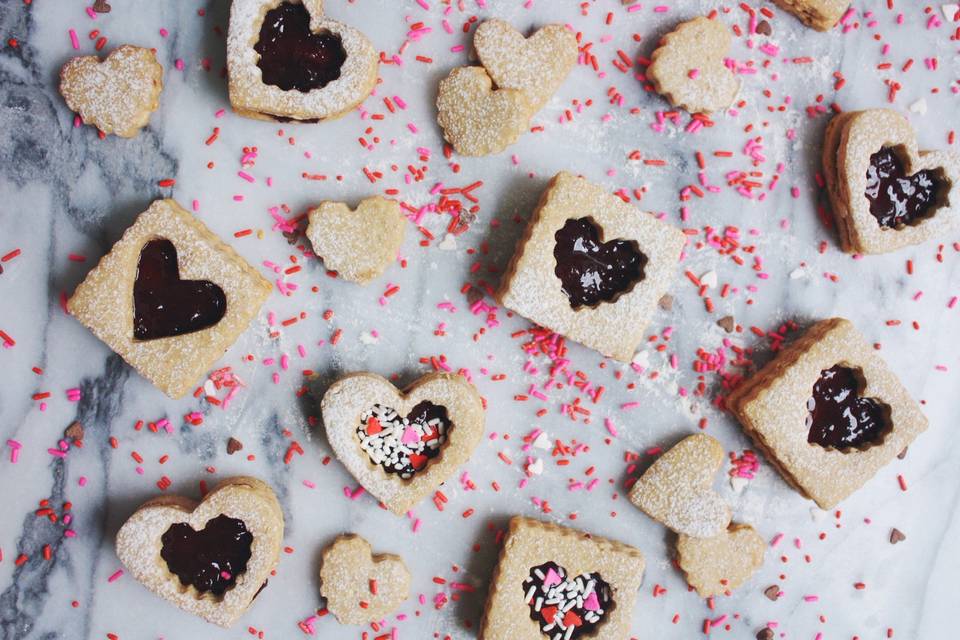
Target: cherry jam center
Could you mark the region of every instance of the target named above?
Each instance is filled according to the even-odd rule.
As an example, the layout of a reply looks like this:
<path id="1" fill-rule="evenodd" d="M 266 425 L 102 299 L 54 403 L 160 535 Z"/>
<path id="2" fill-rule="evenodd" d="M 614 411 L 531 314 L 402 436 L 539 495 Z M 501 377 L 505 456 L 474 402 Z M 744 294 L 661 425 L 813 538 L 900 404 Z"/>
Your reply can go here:
<path id="1" fill-rule="evenodd" d="M 563 290 L 570 302 L 572 308 L 594 307 L 603 302 L 613 302 L 622 294 L 632 289 L 635 284 L 643 279 L 647 257 L 636 248 L 636 242 L 618 239 L 603 243 L 600 239 L 600 229 L 591 219 L 586 218 L 568 219 L 565 224 L 555 235 L 554 257 L 556 261 L 555 274 L 560 279 Z"/>
<path id="2" fill-rule="evenodd" d="M 812 397 L 808 401 L 808 443 L 840 450 L 851 448 L 865 448 L 880 441 L 888 429 L 888 410 L 883 404 L 872 398 L 859 397 L 863 387 L 855 370 L 838 364 L 822 372 L 820 377 L 814 385 Z"/>
<path id="3" fill-rule="evenodd" d="M 244 521 L 221 514 L 207 522 L 202 531 L 196 531 L 187 523 L 174 523 L 162 536 L 161 556 L 171 572 L 177 576 L 183 585 L 192 586 L 201 594 L 209 592 L 216 596 L 221 596 L 236 583 L 237 577 L 246 571 L 251 555 L 253 536 L 247 529 Z"/>
<path id="4" fill-rule="evenodd" d="M 893 149 L 885 147 L 871 156 L 870 163 L 867 172 L 867 185 L 865 194 L 870 203 L 870 211 L 881 227 L 892 228 L 912 224 L 934 214 L 946 186 L 941 170 L 923 170 L 911 176 L 907 176 L 902 162 Z"/>
<path id="5" fill-rule="evenodd" d="M 286 2 L 266 13 L 259 35 L 259 39 L 253 49 L 261 55 L 257 65 L 261 68 L 263 82 L 278 87 L 284 91 L 297 90 L 304 93 L 321 88 L 338 79 L 347 56 L 340 36 L 326 31 L 315 33 L 310 30 L 310 14 L 303 4 Z"/>

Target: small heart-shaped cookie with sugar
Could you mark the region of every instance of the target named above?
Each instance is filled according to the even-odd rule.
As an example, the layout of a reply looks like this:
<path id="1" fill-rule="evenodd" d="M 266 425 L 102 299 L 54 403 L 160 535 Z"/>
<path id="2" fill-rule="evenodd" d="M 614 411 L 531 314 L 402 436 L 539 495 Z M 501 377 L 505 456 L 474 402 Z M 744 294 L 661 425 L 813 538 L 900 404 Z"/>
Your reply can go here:
<path id="1" fill-rule="evenodd" d="M 677 533 L 700 538 L 707 538 L 720 534 L 731 520 L 730 508 L 713 489 L 714 478 L 723 461 L 724 453 L 723 448 L 717 440 L 707 435 L 697 434 L 685 438 L 655 461 L 637 481 L 630 491 L 629 500 L 648 515 Z"/>
<path id="2" fill-rule="evenodd" d="M 341 624 L 361 625 L 381 620 L 395 611 L 409 597 L 411 576 L 401 557 L 389 554 L 373 555 L 371 545 L 362 537 L 355 535 L 345 535 L 336 539 L 323 553 L 320 574 L 322 596 L 326 599 L 326 607 Z"/>
<path id="3" fill-rule="evenodd" d="M 645 73 L 656 90 L 673 105 L 693 113 L 710 113 L 724 109 L 732 105 L 739 91 L 740 82 L 725 64 L 724 59 L 732 44 L 732 37 L 727 27 L 721 22 L 703 17 L 699 17 L 679 25 L 676 30 L 666 35 L 651 56 L 652 62 Z"/>
<path id="4" fill-rule="evenodd" d="M 322 258 L 326 267 L 348 281 L 365 284 L 381 275 L 396 258 L 403 242 L 406 224 L 398 202 L 377 196 L 362 200 L 356 210 L 351 210 L 345 203 L 326 201 L 310 211 L 307 234 L 318 257 Z"/>
<path id="5" fill-rule="evenodd" d="M 524 91 L 528 95 L 535 111 L 543 107 L 555 93 L 576 63 L 578 55 L 578 46 L 575 34 L 559 23 L 546 25 L 527 38 L 505 21 L 498 19 L 484 21 L 477 29 L 474 38 L 474 46 L 481 63 L 496 86 L 501 89 L 516 89 Z"/>
<path id="6" fill-rule="evenodd" d="M 241 616 L 264 587 L 278 561 L 284 530 L 283 512 L 272 490 L 264 482 L 248 477 L 237 477 L 222 482 L 199 503 L 181 496 L 161 496 L 142 505 L 120 528 L 116 541 L 117 555 L 129 573 L 149 589 L 185 611 L 224 627 L 229 627 Z"/>
<path id="7" fill-rule="evenodd" d="M 828 125 L 823 148 L 823 164 L 833 213 L 842 246 L 847 252 L 871 254 L 888 252 L 946 235 L 960 224 L 960 198 L 953 193 L 960 180 L 960 155 L 941 151 L 918 151 L 915 132 L 909 121 L 897 112 L 885 108 L 837 114 Z"/>
<path id="8" fill-rule="evenodd" d="M 148 122 L 151 114 L 159 107 L 159 98 L 163 88 L 163 68 L 157 60 L 154 50 L 123 44 L 101 61 L 97 56 L 85 56 L 73 58 L 64 65 L 60 74 L 60 91 L 70 109 L 79 114 L 84 123 L 95 126 L 105 134 L 113 134 L 127 138 L 135 136 Z"/>
<path id="9" fill-rule="evenodd" d="M 850 7 L 850 0 L 772 0 L 776 5 L 793 14 L 806 25 L 820 31 L 827 31 L 833 28 Z"/>
<path id="10" fill-rule="evenodd" d="M 445 138 L 457 152 L 465 156 L 483 156 L 501 152 L 516 141 L 527 130 L 531 117 L 536 109 L 527 93 L 521 90 L 505 88 L 494 89 L 490 76 L 482 67 L 460 67 L 455 69 L 440 83 L 437 101 L 438 121 Z"/>
<path id="11" fill-rule="evenodd" d="M 764 540 L 751 526 L 743 524 L 733 524 L 716 536 L 708 538 L 698 538 L 680 535 L 677 541 L 677 558 L 680 568 L 685 572 L 688 584 L 696 589 L 699 595 L 704 598 L 734 591 L 747 581 L 762 566 L 766 546 Z"/>
<path id="12" fill-rule="evenodd" d="M 342 378 L 330 387 L 321 401 L 321 412 L 327 436 L 337 457 L 364 488 L 394 513 L 402 515 L 436 489 L 467 461 L 481 438 L 484 426 L 484 405 L 475 387 L 460 375 L 437 373 L 424 376 L 403 392 L 399 392 L 387 379 L 371 373 L 355 373 Z"/>

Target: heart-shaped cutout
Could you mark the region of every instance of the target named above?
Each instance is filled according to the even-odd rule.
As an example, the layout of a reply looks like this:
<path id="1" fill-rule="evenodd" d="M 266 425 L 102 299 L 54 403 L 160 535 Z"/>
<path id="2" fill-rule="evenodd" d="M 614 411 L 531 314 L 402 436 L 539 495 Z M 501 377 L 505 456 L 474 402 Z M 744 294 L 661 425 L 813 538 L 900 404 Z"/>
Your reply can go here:
<path id="1" fill-rule="evenodd" d="M 63 66 L 60 76 L 60 91 L 70 109 L 79 114 L 84 123 L 93 125 L 106 134 L 115 134 L 122 137 L 133 137 L 148 123 L 151 113 L 158 108 L 160 95 L 163 88 L 163 70 L 153 50 L 129 45 L 124 45 L 114 50 L 102 61 L 96 56 L 74 57 Z"/>
<path id="2" fill-rule="evenodd" d="M 555 235 L 554 257 L 556 262 L 555 273 L 559 279 L 572 308 L 595 307 L 602 302 L 615 302 L 620 295 L 628 292 L 644 278 L 644 268 L 648 260 L 645 254 L 640 252 L 635 241 L 617 239 L 603 242 L 600 227 L 589 218 L 569 219 Z"/>
<path id="3" fill-rule="evenodd" d="M 685 438 L 655 461 L 637 481 L 632 488 L 629 496 L 632 503 L 653 518 L 677 533 L 694 537 L 707 538 L 720 534 L 729 524 L 731 516 L 730 508 L 712 488 L 715 476 L 723 462 L 724 450 L 716 439 L 701 433 Z"/>
<path id="4" fill-rule="evenodd" d="M 865 386 L 862 380 L 862 371 L 838 364 L 829 369 L 823 370 L 813 388 L 812 395 L 807 403 L 808 413 L 807 422 L 809 443 L 826 448 L 847 451 L 854 449 L 865 450 L 874 445 L 882 444 L 883 438 L 890 430 L 889 407 L 875 398 L 861 397 Z"/>
<path id="5" fill-rule="evenodd" d="M 762 566 L 766 546 L 764 540 L 751 526 L 742 524 L 731 524 L 728 529 L 711 538 L 697 538 L 684 535 L 680 535 L 677 542 L 677 557 L 680 568 L 685 572 L 688 584 L 695 588 L 701 597 L 708 597 L 732 592 L 743 584 Z"/>
<path id="6" fill-rule="evenodd" d="M 323 553 L 320 573 L 321 593 L 326 600 L 326 607 L 341 624 L 365 624 L 381 620 L 395 611 L 409 596 L 411 576 L 401 557 L 389 554 L 373 555 L 371 546 L 364 538 L 354 535 L 347 535 L 337 538 Z"/>
<path id="7" fill-rule="evenodd" d="M 583 574 L 570 578 L 566 569 L 553 562 L 548 563 L 531 568 L 529 576 L 523 583 L 524 597 L 530 611 L 530 617 L 537 623 L 542 634 L 550 639 L 573 640 L 590 637 L 603 623 L 614 604 L 612 589 L 598 573 Z"/>
<path id="8" fill-rule="evenodd" d="M 897 155 L 895 149 L 885 147 L 871 156 L 867 174 L 866 197 L 870 203 L 870 212 L 881 227 L 896 228 L 905 225 L 913 225 L 932 216 L 943 204 L 950 187 L 944 177 L 942 169 L 923 169 L 911 175 L 907 174 L 904 164 Z"/>
<path id="9" fill-rule="evenodd" d="M 131 575 L 149 589 L 184 610 L 226 628 L 240 617 L 263 587 L 277 563 L 283 536 L 284 524 L 282 510 L 272 490 L 264 483 L 253 478 L 239 477 L 224 481 L 199 503 L 180 496 L 162 496 L 143 505 L 125 522 L 117 534 L 116 547 L 118 557 Z"/>
<path id="10" fill-rule="evenodd" d="M 173 242 L 159 237 L 146 243 L 140 253 L 133 289 L 134 311 L 133 333 L 135 339 L 143 341 L 176 336 L 200 331 L 215 325 L 223 319 L 227 309 L 227 300 L 223 289 L 212 282 L 203 280 L 180 280 L 177 252 Z"/>
<path id="11" fill-rule="evenodd" d="M 311 30 L 309 13 L 305 5 L 285 2 L 266 12 L 254 50 L 260 55 L 258 62 L 264 84 L 277 86 L 284 91 L 296 90 L 304 93 L 322 88 L 340 77 L 342 68 L 347 56 L 340 36 L 328 31 L 315 32 Z"/>
<path id="12" fill-rule="evenodd" d="M 382 275 L 389 265 L 395 261 L 403 242 L 406 225 L 398 202 L 377 196 L 363 200 L 354 211 L 342 202 L 323 202 L 309 213 L 309 222 L 307 233 L 316 254 L 323 259 L 325 267 L 348 281 L 365 284 Z"/>
<path id="13" fill-rule="evenodd" d="M 469 459 L 483 432 L 484 408 L 478 391 L 463 376 L 447 374 L 429 374 L 401 393 L 383 377 L 368 373 L 357 373 L 343 378 L 330 387 L 320 404 L 327 436 L 338 458 L 363 487 L 396 514 L 402 515 L 451 476 L 455 470 Z M 414 420 L 422 425 L 413 429 L 402 421 L 416 409 Z M 383 416 L 394 416 L 390 425 L 380 421 Z M 371 434 L 374 416 L 380 431 Z"/>
<path id="14" fill-rule="evenodd" d="M 530 98 L 524 91 L 506 88 L 494 89 L 491 79 L 482 67 L 460 67 L 455 69 L 440 83 L 437 101 L 438 121 L 446 139 L 458 153 L 467 156 L 483 156 L 501 152 L 516 141 L 527 129 L 531 117 L 536 109 Z"/>
<path id="15" fill-rule="evenodd" d="M 499 88 L 523 90 L 528 96 L 535 112 L 543 107 L 555 93 L 576 63 L 578 55 L 578 47 L 575 34 L 560 24 L 546 25 L 527 38 L 505 21 L 498 19 L 484 21 L 475 32 L 474 45 L 480 61 L 495 85 Z"/>
<path id="16" fill-rule="evenodd" d="M 732 105 L 739 91 L 740 83 L 724 61 L 732 42 L 732 37 L 728 29 L 721 22 L 702 17 L 681 24 L 675 31 L 663 37 L 660 45 L 651 56 L 652 62 L 647 71 L 647 77 L 654 85 L 657 92 L 665 96 L 672 105 L 694 113 L 709 113 L 724 109 Z"/>

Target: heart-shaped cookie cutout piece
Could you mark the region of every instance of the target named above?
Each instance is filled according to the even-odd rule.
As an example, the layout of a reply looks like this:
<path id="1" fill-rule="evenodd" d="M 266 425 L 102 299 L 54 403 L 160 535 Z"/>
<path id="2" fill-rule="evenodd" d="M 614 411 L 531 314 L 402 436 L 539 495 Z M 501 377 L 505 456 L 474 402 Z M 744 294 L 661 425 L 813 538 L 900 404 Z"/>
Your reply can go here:
<path id="1" fill-rule="evenodd" d="M 389 554 L 373 555 L 371 545 L 362 537 L 350 534 L 339 537 L 323 551 L 320 575 L 322 596 L 326 599 L 326 607 L 341 624 L 361 625 L 381 620 L 395 611 L 409 597 L 411 576 L 401 557 Z"/>
<path id="2" fill-rule="evenodd" d="M 723 61 L 733 41 L 729 31 L 721 22 L 702 17 L 681 24 L 675 31 L 665 36 L 651 58 L 652 62 L 647 71 L 647 77 L 653 84 L 657 92 L 666 97 L 671 104 L 692 113 L 710 113 L 724 109 L 732 105 L 739 91 L 740 83 Z"/>
<path id="3" fill-rule="evenodd" d="M 105 134 L 113 134 L 123 137 L 133 137 L 148 123 L 151 113 L 158 108 L 160 95 L 163 88 L 163 70 L 153 50 L 129 45 L 123 45 L 114 50 L 102 61 L 96 56 L 85 56 L 73 58 L 64 65 L 60 74 L 60 91 L 70 109 L 79 114 L 84 123 L 95 126 Z"/>
<path id="4" fill-rule="evenodd" d="M 708 538 L 720 534 L 729 524 L 731 517 L 730 508 L 714 490 L 713 485 L 716 474 L 723 462 L 724 454 L 723 448 L 717 440 L 704 434 L 697 434 L 685 438 L 655 461 L 632 487 L 629 496 L 632 503 L 648 515 L 677 533 L 700 538 Z"/>
<path id="5" fill-rule="evenodd" d="M 518 140 L 527 129 L 536 107 L 524 91 L 504 88 L 494 89 L 491 79 L 482 67 L 461 67 L 455 69 L 440 83 L 437 101 L 438 121 L 445 138 L 457 152 L 465 156 L 482 156 L 499 153 Z"/>
<path id="6" fill-rule="evenodd" d="M 862 379 L 862 371 L 838 364 L 823 371 L 813 387 L 812 394 L 807 403 L 808 443 L 826 448 L 848 452 L 852 450 L 866 450 L 872 446 L 882 444 L 884 436 L 890 431 L 890 407 L 875 398 L 862 397 L 865 385 Z"/>
<path id="7" fill-rule="evenodd" d="M 272 490 L 264 482 L 248 477 L 237 477 L 222 482 L 199 503 L 181 496 L 161 496 L 142 505 L 120 528 L 116 541 L 117 555 L 129 574 L 153 592 L 187 612 L 224 627 L 229 627 L 242 615 L 265 584 L 278 561 L 284 530 L 283 512 Z"/>
<path id="8" fill-rule="evenodd" d="M 531 568 L 529 576 L 523 583 L 524 597 L 530 611 L 530 616 L 538 625 L 542 634 L 548 638 L 561 638 L 568 640 L 591 637 L 602 625 L 614 605 L 613 590 L 598 573 L 569 576 L 567 570 L 553 562 Z"/>
<path id="9" fill-rule="evenodd" d="M 394 513 L 402 515 L 436 489 L 467 461 L 481 438 L 484 425 L 484 410 L 481 397 L 473 385 L 460 375 L 440 373 L 426 375 L 401 393 L 386 379 L 371 373 L 356 373 L 337 381 L 325 394 L 321 402 L 321 411 L 327 436 L 337 457 L 364 488 Z M 430 413 L 419 430 L 409 424 L 409 416 L 419 407 L 430 406 Z M 389 429 L 389 437 L 383 437 L 383 431 L 373 432 L 371 417 L 376 417 L 378 429 Z M 384 415 L 399 417 L 399 421 L 388 422 Z M 426 456 L 426 448 L 437 452 Z"/>
<path id="10" fill-rule="evenodd" d="M 310 211 L 307 233 L 316 254 L 323 259 L 325 267 L 348 281 L 365 284 L 380 276 L 397 257 L 403 242 L 406 225 L 398 202 L 377 196 L 365 199 L 353 211 L 345 203 L 326 201 Z"/>
<path id="11" fill-rule="evenodd" d="M 515 89 L 523 91 L 529 96 L 535 112 L 542 108 L 556 92 L 577 62 L 578 46 L 575 34 L 559 23 L 546 25 L 527 38 L 505 21 L 498 19 L 484 21 L 477 29 L 474 38 L 474 46 L 480 61 L 495 85 L 501 89 Z"/>
<path id="12" fill-rule="evenodd" d="M 755 572 L 762 566 L 766 546 L 764 540 L 751 526 L 743 524 L 733 524 L 716 536 L 708 538 L 698 538 L 680 535 L 677 541 L 677 557 L 680 568 L 685 572 L 688 584 L 695 588 L 701 597 L 708 597 L 732 592 L 752 577 Z"/>

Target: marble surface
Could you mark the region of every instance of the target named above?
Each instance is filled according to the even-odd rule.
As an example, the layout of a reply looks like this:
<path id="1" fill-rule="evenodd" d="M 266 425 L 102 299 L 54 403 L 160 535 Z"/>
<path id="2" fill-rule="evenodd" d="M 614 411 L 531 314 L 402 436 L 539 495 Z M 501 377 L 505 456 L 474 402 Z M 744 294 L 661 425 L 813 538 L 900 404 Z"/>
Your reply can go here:
<path id="1" fill-rule="evenodd" d="M 639 546 L 649 565 L 632 615 L 635 638 L 701 638 L 705 619 L 716 620 L 711 637 L 751 638 L 771 620 L 784 638 L 934 638 L 955 629 L 958 517 L 959 308 L 947 305 L 960 291 L 957 235 L 891 255 L 854 260 L 839 251 L 833 233 L 818 219 L 817 153 L 828 110 L 888 105 L 890 81 L 901 85 L 891 106 L 909 113 L 923 147 L 948 147 L 948 132 L 956 126 L 958 61 L 952 26 L 935 4 L 933 26 L 922 2 L 855 2 L 848 29 L 816 34 L 768 3 L 747 3 L 774 12 L 772 36 L 738 36 L 731 55 L 743 66 L 742 106 L 694 135 L 683 131 L 689 117 L 652 129 L 665 103 L 612 60 L 648 56 L 659 36 L 681 19 L 720 8 L 720 19 L 747 35 L 751 22 L 739 3 L 684 0 L 629 12 L 616 0 L 458 0 L 449 11 L 450 34 L 443 27 L 445 4 L 431 0 L 327 0 L 327 13 L 364 29 L 379 49 L 403 62 L 381 66 L 382 85 L 361 111 L 322 125 L 279 125 L 242 119 L 230 113 L 223 71 L 228 2 L 152 2 L 113 0 L 113 12 L 90 20 L 81 1 L 9 0 L 0 5 L 0 156 L 0 256 L 21 249 L 0 265 L 0 327 L 16 344 L 0 350 L 0 445 L 11 439 L 21 444 L 16 464 L 5 444 L 0 469 L 0 637 L 8 639 L 304 637 L 297 625 L 321 607 L 317 578 L 320 549 L 336 535 L 349 530 L 367 537 L 378 550 L 403 554 L 413 573 L 415 595 L 387 625 L 402 638 L 474 638 L 497 554 L 496 531 L 518 512 L 567 523 Z M 769 359 L 772 330 L 832 315 L 849 316 L 880 349 L 930 417 L 930 430 L 835 513 L 824 514 L 787 487 L 766 461 L 745 489 L 717 480 L 738 521 L 752 522 L 768 541 L 784 534 L 753 581 L 712 608 L 688 590 L 669 559 L 672 537 L 624 500 L 624 483 L 653 458 L 644 452 L 704 427 L 734 453 L 751 446 L 736 422 L 715 406 L 741 368 L 734 349 L 750 348 L 746 360 Z M 655 337 L 630 368 L 571 344 L 569 370 L 548 390 L 550 361 L 523 352 L 525 321 L 498 309 L 490 315 L 462 286 L 496 284 L 544 184 L 559 170 L 575 171 L 612 189 L 643 196 L 640 205 L 689 230 L 691 243 L 673 285 L 673 310 L 659 310 L 647 332 Z M 226 409 L 195 398 L 167 400 L 62 310 L 61 302 L 152 198 L 177 197 L 269 277 L 298 285 L 287 297 L 276 290 L 260 316 L 222 360 L 246 383 Z M 473 488 L 454 478 L 442 488 L 448 500 L 442 513 L 426 500 L 409 520 L 382 510 L 367 496 L 347 500 L 342 489 L 355 487 L 316 425 L 317 394 L 342 373 L 366 369 L 412 382 L 442 356 L 451 369 L 467 368 L 489 404 L 485 438 L 466 467 Z M 200 485 L 238 474 L 254 474 L 274 486 L 287 518 L 286 546 L 276 576 L 234 630 L 219 630 L 173 608 L 118 571 L 113 539 L 122 521 L 168 477 L 168 492 L 199 496 Z M 535 121 L 542 126 L 501 156 L 445 160 L 433 107 L 437 82 L 454 66 L 467 63 L 470 39 L 460 27 L 471 17 L 503 17 L 523 29 L 550 21 L 570 22 L 590 44 L 600 72 L 581 64 Z M 476 181 L 477 218 L 465 235 L 443 241 L 450 216 L 428 213 L 421 222 L 435 240 L 410 225 L 401 264 L 367 289 L 336 281 L 273 226 L 271 207 L 286 206 L 293 217 L 321 199 L 355 200 L 390 189 L 415 209 L 438 201 L 434 186 L 464 187 Z M 67 31 L 79 34 L 80 53 L 94 53 L 94 28 L 113 46 L 128 43 L 157 48 L 167 86 L 148 128 L 133 140 L 100 139 L 91 127 L 77 127 L 56 89 L 58 69 L 74 52 Z M 579 449 L 576 456 L 533 450 L 545 467 L 521 488 L 526 460 L 521 438 L 535 429 Z M 369 629 L 340 626 L 329 616 L 314 622 L 317 638 L 376 637 Z M 698 182 L 697 151 L 703 151 L 711 192 L 681 200 L 681 189 Z M 83 447 L 52 455 L 73 420 L 85 426 Z M 760 172 L 752 199 L 727 184 L 728 172 Z M 44 500 L 59 514 L 71 503 L 69 525 L 34 514 Z M 707 282 L 712 313 L 683 270 Z M 715 321 L 731 314 L 743 330 L 727 336 Z M 571 381 L 606 389 L 596 404 Z M 229 457 L 224 448 L 230 435 L 244 442 L 244 451 Z M 590 412 L 570 418 L 564 411 L 577 397 Z M 433 31 L 410 43 L 408 31 L 418 21 Z M 406 109 L 386 110 L 384 96 L 401 96 Z M 277 275 L 265 260 L 286 271 L 294 257 L 302 271 Z M 246 147 L 256 147 L 255 165 L 240 167 Z M 775 603 L 762 594 L 773 583 L 785 592 Z M 907 534 L 896 547 L 887 542 L 892 526 Z M 134 427 L 167 419 L 171 431 Z M 409 165 L 427 169 L 421 180 L 407 179 Z M 698 373 L 702 353 L 722 354 Z M 703 244 L 707 227 L 727 239 Z M 283 463 L 293 440 L 304 450 Z M 186 424 L 189 412 L 202 413 L 202 425 Z M 363 170 L 383 173 L 372 185 Z M 391 283 L 400 290 L 380 301 Z"/>

